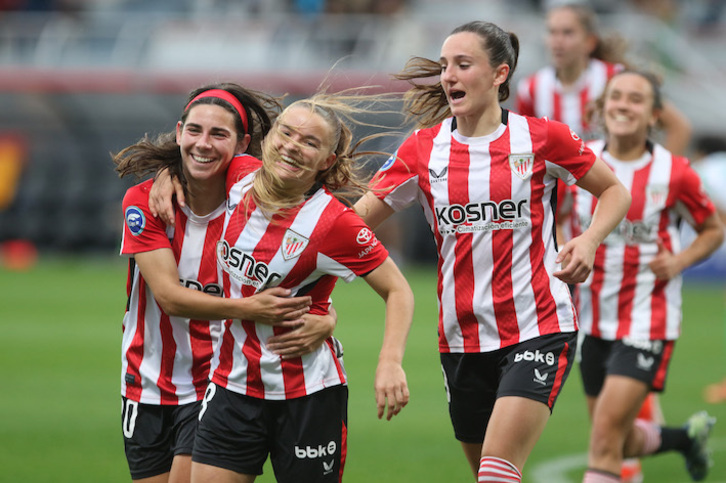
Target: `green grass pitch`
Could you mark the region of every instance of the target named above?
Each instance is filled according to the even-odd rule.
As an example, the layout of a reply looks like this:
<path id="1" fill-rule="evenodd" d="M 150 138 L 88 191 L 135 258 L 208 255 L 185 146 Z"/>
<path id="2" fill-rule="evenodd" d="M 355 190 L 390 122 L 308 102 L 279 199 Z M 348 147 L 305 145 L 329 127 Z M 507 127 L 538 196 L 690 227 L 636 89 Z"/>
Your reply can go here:
<path id="1" fill-rule="evenodd" d="M 121 437 L 119 383 L 121 322 L 125 301 L 126 266 L 117 259 L 42 258 L 36 268 L 22 273 L 0 269 L 0 372 L 3 381 L 0 396 L 0 482 L 129 482 Z M 349 284 L 339 282 L 333 296 L 339 319 L 337 335 L 345 345 L 345 362 L 350 377 L 349 450 L 344 481 L 349 482 L 472 482 L 467 465 L 450 427 L 437 351 L 435 277 L 433 266 L 405 269 L 416 295 L 416 317 L 404 362 L 411 393 L 411 403 L 391 422 L 377 420 L 372 386 L 383 327 L 383 303 L 361 279 Z M 712 440 L 715 464 L 707 482 L 726 482 L 726 405 L 706 405 L 702 399 L 703 386 L 726 376 L 724 287 L 686 283 L 683 336 L 677 344 L 662 405 L 668 422 L 679 425 L 694 411 L 704 408 L 719 418 Z M 553 483 L 581 481 L 588 435 L 587 419 L 578 371 L 575 367 L 544 433 L 524 470 L 524 481 Z M 689 482 L 680 455 L 665 455 L 644 460 L 646 482 Z M 275 481 L 268 466 L 260 482 Z"/>

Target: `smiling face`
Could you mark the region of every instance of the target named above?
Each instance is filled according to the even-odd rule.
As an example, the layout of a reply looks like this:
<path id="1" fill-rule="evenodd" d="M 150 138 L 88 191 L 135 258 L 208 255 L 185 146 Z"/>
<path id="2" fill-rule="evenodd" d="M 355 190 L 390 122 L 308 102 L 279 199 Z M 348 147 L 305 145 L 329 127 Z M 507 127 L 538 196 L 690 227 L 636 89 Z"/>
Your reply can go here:
<path id="1" fill-rule="evenodd" d="M 588 33 L 575 11 L 570 8 L 553 8 L 547 15 L 547 31 L 546 42 L 551 58 L 552 63 L 556 70 L 571 69 L 587 63 L 591 53 L 595 47 L 596 39 L 594 35 Z"/>
<path id="2" fill-rule="evenodd" d="M 646 78 L 635 73 L 624 73 L 617 75 L 610 80 L 604 96 L 603 112 L 606 129 L 610 138 L 633 138 L 645 141 L 651 128 L 655 126 L 660 111 L 654 108 L 654 94 L 652 85 Z"/>
<path id="3" fill-rule="evenodd" d="M 292 189 L 306 191 L 313 185 L 318 174 L 327 169 L 335 162 L 336 156 L 333 152 L 333 138 L 332 128 L 326 119 L 305 105 L 291 105 L 279 117 L 265 142 L 268 146 L 265 150 L 265 168 L 273 171 L 283 184 Z"/>
<path id="4" fill-rule="evenodd" d="M 177 143 L 180 147 L 183 171 L 189 182 L 200 182 L 213 179 L 217 180 L 224 179 L 226 170 L 235 154 L 243 152 L 247 148 L 248 139 L 239 140 L 235 128 L 235 120 L 233 114 L 218 105 L 204 104 L 199 104 L 191 107 L 188 112 L 185 121 L 177 123 L 176 136 Z"/>
<path id="5" fill-rule="evenodd" d="M 442 45 L 440 61 L 441 67 L 440 81 L 447 97 L 448 103 L 452 113 L 456 118 L 465 117 L 475 118 L 481 117 L 488 107 L 498 105 L 498 88 L 506 79 L 510 68 L 505 64 L 493 68 L 490 64 L 490 58 L 483 46 L 483 40 L 478 34 L 471 32 L 459 32 L 448 37 Z"/>

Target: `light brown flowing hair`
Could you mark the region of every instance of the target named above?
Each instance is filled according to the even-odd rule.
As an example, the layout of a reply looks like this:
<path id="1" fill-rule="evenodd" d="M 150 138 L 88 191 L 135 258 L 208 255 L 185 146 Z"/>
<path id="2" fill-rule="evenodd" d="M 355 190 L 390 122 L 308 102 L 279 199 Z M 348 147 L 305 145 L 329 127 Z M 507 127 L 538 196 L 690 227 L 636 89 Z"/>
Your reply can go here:
<path id="1" fill-rule="evenodd" d="M 365 126 L 381 128 L 385 126 L 367 122 L 362 118 L 372 114 L 392 113 L 393 111 L 381 108 L 386 102 L 395 98 L 395 94 L 360 94 L 359 89 L 332 94 L 319 92 L 311 97 L 293 102 L 286 110 L 296 107 L 303 107 L 322 118 L 330 128 L 330 138 L 323 141 L 329 148 L 329 153 L 335 154 L 336 159 L 329 168 L 318 173 L 313 184 L 305 193 L 291 192 L 278 177 L 270 165 L 281 156 L 267 137 L 263 143 L 262 167 L 255 175 L 251 188 L 244 197 L 248 205 L 250 197 L 269 219 L 274 215 L 284 215 L 283 211 L 297 206 L 309 195 L 318 188 L 324 187 L 340 200 L 349 205 L 358 197 L 368 190 L 367 182 L 370 177 L 370 169 L 366 169 L 367 163 L 379 157 L 390 157 L 389 153 L 372 150 L 363 150 L 361 146 L 379 137 L 399 134 L 395 132 L 386 132 L 369 135 L 355 142 L 351 126 Z M 277 123 L 272 129 L 278 129 Z"/>

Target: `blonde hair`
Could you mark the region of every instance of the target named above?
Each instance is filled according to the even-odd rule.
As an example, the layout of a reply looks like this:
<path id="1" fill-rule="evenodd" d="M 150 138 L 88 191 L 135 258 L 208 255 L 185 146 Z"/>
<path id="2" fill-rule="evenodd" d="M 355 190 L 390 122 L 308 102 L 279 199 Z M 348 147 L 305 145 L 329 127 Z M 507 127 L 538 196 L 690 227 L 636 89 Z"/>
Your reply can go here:
<path id="1" fill-rule="evenodd" d="M 362 145 L 380 137 L 397 134 L 393 131 L 369 135 L 355 142 L 351 125 L 356 126 L 385 127 L 364 121 L 363 117 L 372 114 L 394 113 L 394 111 L 380 109 L 381 105 L 394 98 L 392 94 L 363 94 L 351 90 L 332 94 L 320 92 L 311 97 L 293 102 L 283 112 L 273 126 L 271 132 L 279 127 L 278 122 L 285 112 L 294 107 L 303 107 L 322 118 L 330 128 L 330 138 L 326 141 L 330 149 L 329 154 L 333 154 L 337 157 L 330 167 L 318 173 L 313 184 L 305 193 L 291 192 L 271 167 L 271 163 L 280 157 L 268 137 L 263 141 L 262 168 L 256 173 L 250 190 L 245 196 L 247 204 L 251 198 L 256 205 L 262 209 L 269 218 L 300 204 L 305 197 L 321 187 L 325 188 L 342 201 L 350 205 L 358 197 L 368 190 L 367 183 L 370 176 L 370 170 L 366 169 L 367 163 L 379 156 L 389 157 L 389 153 L 361 149 Z"/>

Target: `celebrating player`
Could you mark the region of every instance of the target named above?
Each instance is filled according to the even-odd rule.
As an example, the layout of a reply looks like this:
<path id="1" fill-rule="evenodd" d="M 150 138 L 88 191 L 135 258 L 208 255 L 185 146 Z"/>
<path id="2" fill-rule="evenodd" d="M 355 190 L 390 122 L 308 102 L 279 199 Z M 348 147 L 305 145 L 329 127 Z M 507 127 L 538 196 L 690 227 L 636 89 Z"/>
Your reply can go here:
<path id="1" fill-rule="evenodd" d="M 583 481 L 590 483 L 618 482 L 623 457 L 641 456 L 673 450 L 683 453 L 690 476 L 695 482 L 704 479 L 710 464 L 706 441 L 715 420 L 702 411 L 692 416 L 684 427 L 672 428 L 635 418 L 649 391 L 663 392 L 668 368 L 681 327 L 681 272 L 714 252 L 723 241 L 723 229 L 713 204 L 707 197 L 698 176 L 685 158 L 675 155 L 648 138 L 659 118 L 663 105 L 658 80 L 651 74 L 626 69 L 611 79 L 598 105 L 600 118 L 604 120 L 606 139 L 590 142 L 589 147 L 600 156 L 630 191 L 633 201 L 625 219 L 598 248 L 591 276 L 579 286 L 578 311 L 585 336 L 582 346 L 581 372 L 592 422 L 587 471 Z M 587 227 L 593 218 L 594 200 L 590 194 L 578 188 L 574 192 L 574 210 L 576 226 Z M 687 247 L 680 247 L 679 226 L 683 219 L 692 225 L 698 234 Z"/>
<path id="2" fill-rule="evenodd" d="M 221 329 L 221 319 L 231 317 L 279 322 L 281 326 L 298 327 L 295 350 L 308 351 L 329 336 L 334 326 L 333 318 L 307 315 L 310 296 L 290 298 L 288 289 L 274 288 L 245 299 L 222 298 L 222 288 L 215 260 L 215 248 L 223 228 L 226 172 L 234 156 L 247 150 L 259 154 L 261 138 L 271 127 L 269 110 L 276 105 L 274 99 L 233 84 L 209 85 L 193 91 L 174 132 L 164 134 L 154 140 L 144 139 L 115 155 L 114 160 L 121 175 L 149 173 L 165 165 L 185 180 L 187 206 L 176 211 L 176 228 L 169 227 L 151 215 L 148 205 L 151 180 L 129 188 L 123 202 L 125 222 L 121 253 L 129 257 L 128 302 L 123 325 L 122 366 L 123 431 L 126 454 L 132 478 L 137 482 L 189 481 L 193 441 L 202 398 L 207 387 L 211 357 Z"/>
<path id="3" fill-rule="evenodd" d="M 312 298 L 311 313 L 327 314 L 330 295 L 338 276 L 349 282 L 359 275 L 386 301 L 386 324 L 376 377 L 375 390 L 379 417 L 393 418 L 408 402 L 409 394 L 401 363 L 413 312 L 413 296 L 408 283 L 368 227 L 332 193 L 365 185 L 356 179 L 356 148 L 351 146 L 352 133 L 340 116 L 349 112 L 343 96 L 321 94 L 294 103 L 282 112 L 264 143 L 261 167 L 250 161 L 228 177 L 236 182 L 229 191 L 228 211 L 216 261 L 224 270 L 224 292 L 232 298 L 246 298 L 270 286 L 284 287 L 297 294 L 308 293 Z M 271 351 L 266 342 L 278 329 L 243 318 L 225 322 L 220 346 L 215 352 L 210 385 L 205 396 L 193 452 L 192 481 L 252 482 L 270 456 L 277 482 L 340 481 L 346 457 L 347 412 L 347 380 L 342 361 L 342 347 L 332 340 L 307 356 L 282 359 Z"/>
<path id="4" fill-rule="evenodd" d="M 407 112 L 419 116 L 419 129 L 412 134 L 380 170 L 372 190 L 356 203 L 356 211 L 373 227 L 394 212 L 418 201 L 434 234 L 438 255 L 439 347 L 454 431 L 479 482 L 521 482 L 521 471 L 547 421 L 573 361 L 577 327 L 575 312 L 566 284 L 583 281 L 591 270 L 596 247 L 623 218 L 631 197 L 603 162 L 597 159 L 578 136 L 562 123 L 526 117 L 502 109 L 500 103 L 508 98 L 511 78 L 518 59 L 518 37 L 488 22 L 472 22 L 456 28 L 444 41 L 438 62 L 415 57 L 398 77 L 413 84 L 407 95 Z M 584 233 L 568 242 L 558 255 L 554 235 L 554 196 L 558 179 L 584 187 L 600 199 L 593 222 Z M 439 75 L 439 83 L 415 81 Z"/>

